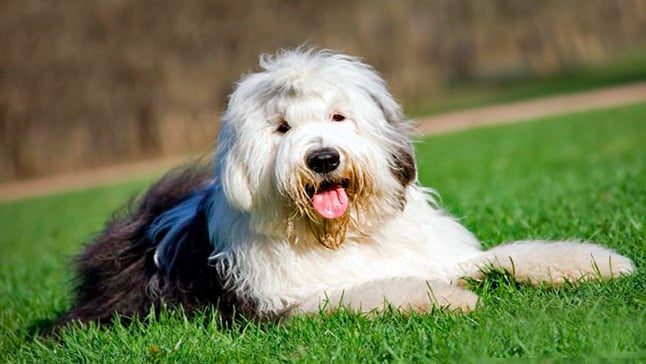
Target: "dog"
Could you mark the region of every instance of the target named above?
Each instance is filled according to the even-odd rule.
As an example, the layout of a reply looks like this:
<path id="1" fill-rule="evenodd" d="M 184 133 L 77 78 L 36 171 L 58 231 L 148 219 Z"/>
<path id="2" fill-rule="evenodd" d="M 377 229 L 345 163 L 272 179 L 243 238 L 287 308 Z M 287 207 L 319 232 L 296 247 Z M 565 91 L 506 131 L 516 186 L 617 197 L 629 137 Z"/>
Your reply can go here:
<path id="1" fill-rule="evenodd" d="M 410 140 L 411 124 L 377 72 L 358 58 L 329 51 L 298 48 L 260 57 L 260 70 L 242 77 L 229 98 L 212 163 L 198 163 L 167 173 L 125 211 L 116 215 L 77 259 L 78 285 L 73 306 L 58 322 L 110 322 L 114 316 L 142 317 L 168 306 L 181 306 L 187 313 L 213 306 L 224 320 L 240 317 L 256 320 L 269 320 L 296 315 L 321 313 L 343 307 L 359 313 L 381 313 L 388 307 L 404 311 L 425 312 L 437 307 L 468 312 L 478 307 L 478 296 L 464 287 L 465 278 L 481 279 L 489 269 L 504 270 L 517 281 L 535 285 L 594 279 L 610 279 L 634 272 L 632 260 L 604 247 L 586 242 L 519 241 L 484 250 L 475 236 L 437 205 L 434 192 L 418 184 L 414 150 Z"/>

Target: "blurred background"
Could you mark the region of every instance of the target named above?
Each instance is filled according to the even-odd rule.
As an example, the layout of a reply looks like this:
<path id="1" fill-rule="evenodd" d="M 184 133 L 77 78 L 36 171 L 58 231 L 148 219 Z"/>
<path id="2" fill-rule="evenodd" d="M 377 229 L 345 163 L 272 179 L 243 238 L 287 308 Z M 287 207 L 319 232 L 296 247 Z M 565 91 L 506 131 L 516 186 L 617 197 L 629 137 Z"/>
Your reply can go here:
<path id="1" fill-rule="evenodd" d="M 409 115 L 420 116 L 520 99 L 646 80 L 646 0 L 547 0 L 543 1 L 479 0 L 392 1 L 200 0 L 101 0 L 1 0 L 0 9 L 0 183 L 142 160 L 157 159 L 209 150 L 217 133 L 219 116 L 234 82 L 244 73 L 254 70 L 259 54 L 305 43 L 361 56 L 381 72 Z"/>

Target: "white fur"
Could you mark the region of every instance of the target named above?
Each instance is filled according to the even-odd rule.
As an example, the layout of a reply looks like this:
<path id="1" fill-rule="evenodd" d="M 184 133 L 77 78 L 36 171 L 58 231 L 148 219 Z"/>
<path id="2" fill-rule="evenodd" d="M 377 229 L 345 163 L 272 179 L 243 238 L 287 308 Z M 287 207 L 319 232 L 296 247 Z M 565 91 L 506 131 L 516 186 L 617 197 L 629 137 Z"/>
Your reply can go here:
<path id="1" fill-rule="evenodd" d="M 330 52 L 298 49 L 260 58 L 261 71 L 244 76 L 231 96 L 223 120 L 215 161 L 218 184 L 211 209 L 211 235 L 215 250 L 211 260 L 225 276 L 227 287 L 256 304 L 257 312 L 268 315 L 284 312 L 315 312 L 327 299 L 334 307 L 343 303 L 363 311 L 379 308 L 385 300 L 399 307 L 425 310 L 434 304 L 471 310 L 477 301 L 476 295 L 455 285 L 463 276 L 478 277 L 487 265 L 509 270 L 517 279 L 534 283 L 558 283 L 565 278 L 575 280 L 581 277 L 609 278 L 633 272 L 632 261 L 608 249 L 590 244 L 536 242 L 505 245 L 483 252 L 477 239 L 457 221 L 437 207 L 428 191 L 414 182 L 405 186 L 392 174 L 393 160 L 388 156 L 400 149 L 412 151 L 408 137 L 409 124 L 376 72 L 355 58 Z M 305 155 L 311 148 L 334 147 L 341 152 L 340 172 L 352 167 L 365 176 L 371 192 L 348 212 L 356 224 L 345 231 L 345 239 L 337 249 L 330 249 L 320 244 L 304 218 L 295 218 L 292 190 L 302 189 L 296 177 L 306 172 Z M 292 129 L 284 135 L 275 130 L 284 118 Z M 339 123 L 329 120 L 333 113 L 342 113 L 347 119 Z"/>

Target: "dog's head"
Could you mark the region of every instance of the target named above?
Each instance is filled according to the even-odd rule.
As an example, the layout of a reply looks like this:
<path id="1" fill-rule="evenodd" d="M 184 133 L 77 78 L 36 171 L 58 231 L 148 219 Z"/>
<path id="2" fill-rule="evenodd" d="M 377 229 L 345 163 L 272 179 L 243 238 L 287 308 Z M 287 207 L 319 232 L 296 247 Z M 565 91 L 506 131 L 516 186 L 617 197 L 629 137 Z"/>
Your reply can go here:
<path id="1" fill-rule="evenodd" d="M 405 188 L 416 179 L 414 152 L 408 138 L 409 123 L 387 90 L 384 82 L 373 69 L 356 58 L 331 52 L 298 49 L 260 58 L 261 71 L 244 76 L 230 97 L 228 107 L 223 117 L 216 159 L 216 175 L 220 180 L 227 199 L 232 206 L 251 215 L 253 227 L 265 234 L 286 235 L 297 242 L 312 237 L 327 247 L 336 248 L 344 241 L 346 233 L 369 234 L 371 227 L 406 206 Z"/>

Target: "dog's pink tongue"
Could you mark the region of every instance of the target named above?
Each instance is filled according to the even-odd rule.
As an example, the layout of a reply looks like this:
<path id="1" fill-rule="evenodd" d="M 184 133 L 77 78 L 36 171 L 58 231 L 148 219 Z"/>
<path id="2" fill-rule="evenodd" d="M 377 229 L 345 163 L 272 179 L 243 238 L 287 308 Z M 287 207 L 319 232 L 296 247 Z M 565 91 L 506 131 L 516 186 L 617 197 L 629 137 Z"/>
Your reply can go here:
<path id="1" fill-rule="evenodd" d="M 328 190 L 320 191 L 314 194 L 312 201 L 315 210 L 323 217 L 329 219 L 334 219 L 343 215 L 348 207 L 348 198 L 344 188 L 339 186 Z"/>

